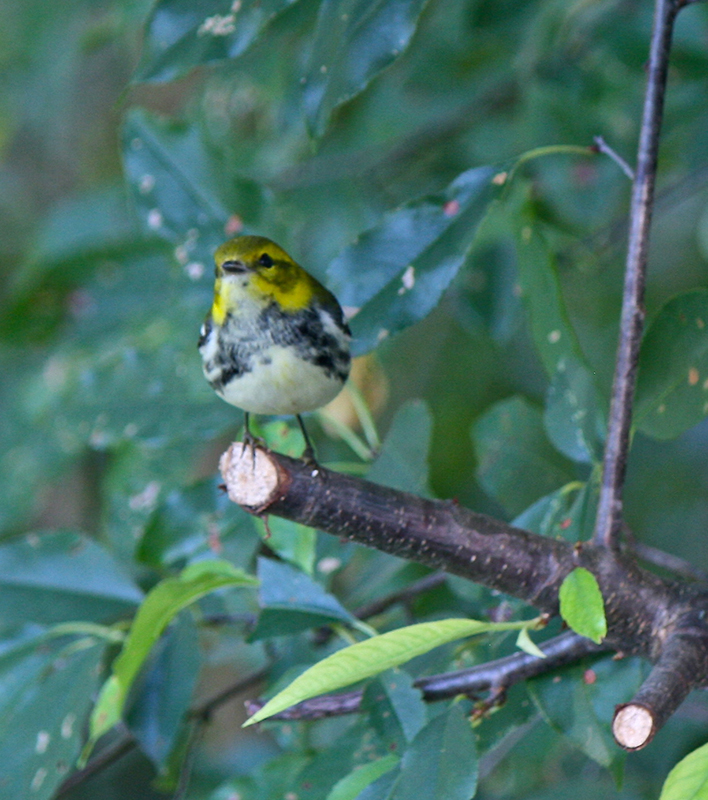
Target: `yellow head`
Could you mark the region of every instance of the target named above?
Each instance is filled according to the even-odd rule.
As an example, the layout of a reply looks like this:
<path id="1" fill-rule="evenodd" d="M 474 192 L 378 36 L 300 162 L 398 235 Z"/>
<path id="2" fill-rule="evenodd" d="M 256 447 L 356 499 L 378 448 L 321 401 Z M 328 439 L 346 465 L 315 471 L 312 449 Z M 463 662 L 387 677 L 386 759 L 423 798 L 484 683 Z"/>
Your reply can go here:
<path id="1" fill-rule="evenodd" d="M 244 293 L 265 303 L 275 301 L 284 311 L 296 311 L 308 306 L 314 295 L 319 296 L 329 293 L 281 248 L 271 240 L 260 236 L 245 235 L 233 239 L 220 246 L 215 252 L 216 276 L 214 303 L 212 307 L 212 316 L 217 324 L 221 324 L 228 310 L 238 303 L 238 296 Z"/>

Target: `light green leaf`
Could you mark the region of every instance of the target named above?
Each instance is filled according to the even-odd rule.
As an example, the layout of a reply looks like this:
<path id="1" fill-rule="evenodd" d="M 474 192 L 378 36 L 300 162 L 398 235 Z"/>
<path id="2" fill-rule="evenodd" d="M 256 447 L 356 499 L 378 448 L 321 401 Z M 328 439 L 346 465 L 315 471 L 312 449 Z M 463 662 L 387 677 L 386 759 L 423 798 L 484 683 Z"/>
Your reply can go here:
<path id="1" fill-rule="evenodd" d="M 458 639 L 478 634 L 522 629 L 533 625 L 535 621 L 500 623 L 493 623 L 467 619 L 448 619 L 434 622 L 422 623 L 395 630 L 358 643 L 334 653 L 307 670 L 285 689 L 279 693 L 247 721 L 244 726 L 251 725 L 309 698 L 330 692 L 373 676 L 393 667 L 400 665 L 439 646 Z"/>
<path id="2" fill-rule="evenodd" d="M 634 422 L 637 428 L 648 435 L 661 439 L 674 438 L 700 421 L 708 412 L 708 289 L 697 289 L 677 296 L 664 305 L 647 330 L 641 347 Z"/>
<path id="3" fill-rule="evenodd" d="M 708 800 L 708 744 L 705 744 L 687 755 L 673 767 L 666 779 L 659 800 Z"/>
<path id="4" fill-rule="evenodd" d="M 533 642 L 528 633 L 528 629 L 524 628 L 519 633 L 517 638 L 516 645 L 523 651 L 531 655 L 541 658 L 545 658 L 546 654 Z"/>
<path id="5" fill-rule="evenodd" d="M 190 565 L 179 577 L 165 579 L 152 589 L 141 606 L 134 620 L 128 637 L 112 668 L 112 674 L 104 684 L 91 717 L 89 749 L 83 754 L 85 759 L 96 740 L 120 720 L 126 698 L 133 683 L 152 647 L 168 624 L 180 610 L 213 590 L 224 587 L 253 587 L 258 585 L 258 580 L 234 567 L 229 562 L 218 560 L 209 560 Z"/>
<path id="6" fill-rule="evenodd" d="M 390 771 L 399 763 L 400 759 L 395 754 L 389 754 L 377 760 L 356 768 L 342 779 L 338 781 L 327 796 L 327 800 L 355 800 L 362 791 L 382 775 Z"/>
<path id="7" fill-rule="evenodd" d="M 607 626 L 604 609 L 604 602 L 595 576 L 585 568 L 579 567 L 570 572 L 563 581 L 559 591 L 560 613 L 565 622 L 577 633 L 590 639 L 599 644 L 607 633 Z"/>

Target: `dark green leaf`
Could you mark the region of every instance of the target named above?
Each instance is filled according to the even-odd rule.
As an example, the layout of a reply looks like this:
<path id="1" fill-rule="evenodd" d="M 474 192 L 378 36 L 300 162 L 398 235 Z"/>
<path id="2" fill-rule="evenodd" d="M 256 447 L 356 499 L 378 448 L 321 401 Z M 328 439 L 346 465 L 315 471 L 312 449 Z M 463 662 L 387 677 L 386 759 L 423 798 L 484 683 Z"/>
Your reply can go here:
<path id="1" fill-rule="evenodd" d="M 432 419 L 425 402 L 413 400 L 403 404 L 398 410 L 375 462 L 367 474 L 369 480 L 397 489 L 423 495 L 428 494 L 428 453 L 432 429 Z"/>
<path id="2" fill-rule="evenodd" d="M 400 776 L 391 795 L 391 800 L 415 800 L 423 797 L 450 800 L 469 800 L 474 796 L 477 782 L 477 762 L 474 736 L 470 724 L 459 705 L 453 704 L 446 713 L 438 714 L 419 732 L 402 758 Z"/>
<path id="3" fill-rule="evenodd" d="M 537 501 L 512 521 L 515 526 L 541 535 L 564 539 L 574 542 L 588 539 L 593 532 L 597 499 L 597 488 L 594 482 L 584 483 L 577 482 L 569 484 Z"/>
<path id="4" fill-rule="evenodd" d="M 358 310 L 351 322 L 355 354 L 367 352 L 388 336 L 422 319 L 433 309 L 463 263 L 476 231 L 495 195 L 495 186 L 491 183 L 495 171 L 488 166 L 463 172 L 443 193 L 418 200 L 386 215 L 378 226 L 366 232 L 330 264 L 329 273 L 334 290 L 343 305 Z"/>
<path id="5" fill-rule="evenodd" d="M 272 19 L 297 0 L 174 0 L 160 0 L 154 7 L 148 20 L 142 57 L 136 75 L 136 80 L 163 82 L 175 79 L 196 66 L 239 56 L 258 40 Z"/>
<path id="6" fill-rule="evenodd" d="M 0 624 L 16 624 L 25 620 L 48 623 L 78 619 L 100 622 L 110 621 L 133 611 L 142 599 L 142 593 L 107 552 L 90 539 L 68 531 L 59 532 L 31 533 L 22 538 L 0 546 Z"/>
<path id="7" fill-rule="evenodd" d="M 526 683 L 528 691 L 548 723 L 561 732 L 577 747 L 599 764 L 614 771 L 621 767 L 624 754 L 617 746 L 612 736 L 611 725 L 614 709 L 617 704 L 628 702 L 644 680 L 639 659 L 626 659 L 622 661 L 605 660 L 594 662 L 589 672 L 586 666 L 572 666 L 559 675 L 549 674 Z"/>
<path id="8" fill-rule="evenodd" d="M 291 634 L 336 621 L 352 624 L 356 622 L 354 616 L 342 606 L 336 598 L 324 590 L 321 585 L 304 573 L 289 564 L 266 558 L 258 558 L 258 576 L 260 581 L 259 600 L 262 611 L 256 628 L 251 637 L 255 640 L 272 636 Z"/>
<path id="9" fill-rule="evenodd" d="M 477 422 L 472 430 L 478 458 L 477 477 L 485 490 L 505 506 L 512 514 L 519 513 L 540 497 L 569 482 L 573 476 L 572 467 L 549 443 L 545 434 L 541 412 L 522 397 L 513 397 L 493 405 Z"/>
<path id="10" fill-rule="evenodd" d="M 308 72 L 303 82 L 304 102 L 309 124 L 317 136 L 321 135 L 326 128 L 333 110 L 365 89 L 370 82 L 405 50 L 415 32 L 418 19 L 427 0 L 374 0 L 368 3 L 357 0 L 323 0 L 320 7 Z"/>
<path id="11" fill-rule="evenodd" d="M 123 131 L 123 154 L 126 177 L 141 225 L 148 234 L 160 237 L 175 247 L 175 257 L 192 275 L 199 276 L 204 272 L 212 273 L 213 250 L 226 239 L 225 226 L 230 216 L 224 207 L 214 163 L 209 157 L 197 127 L 189 124 L 179 124 L 158 118 L 140 109 L 134 109 L 125 120 Z"/>
<path id="12" fill-rule="evenodd" d="M 548 437 L 558 450 L 572 460 L 584 463 L 596 463 L 601 459 L 605 433 L 604 419 L 601 412 L 598 394 L 590 371 L 578 359 L 571 357 L 568 361 L 559 358 L 547 395 L 544 422 Z"/>
<path id="13" fill-rule="evenodd" d="M 127 719 L 130 730 L 139 742 L 142 750 L 161 771 L 177 743 L 196 683 L 201 663 L 197 628 L 191 615 L 183 610 L 156 646 L 149 667 L 138 684 Z"/>
<path id="14" fill-rule="evenodd" d="M 697 289 L 675 297 L 664 306 L 649 327 L 642 342 L 636 398 L 635 426 L 644 433 L 660 439 L 674 438 L 700 421 L 708 412 L 708 295 L 708 289 Z"/>
<path id="15" fill-rule="evenodd" d="M 399 668 L 384 672 L 366 688 L 362 702 L 362 710 L 369 710 L 370 720 L 383 742 L 387 750 L 401 752 L 405 749 L 406 743 L 411 742 L 426 722 L 426 706 L 422 699 L 421 691 L 413 686 L 413 678 L 404 670 Z"/>
<path id="16" fill-rule="evenodd" d="M 3 766 L 0 781 L 0 795 L 4 798 L 38 798 L 46 800 L 54 796 L 57 787 L 73 769 L 81 744 L 86 720 L 97 685 L 100 664 L 106 644 L 87 637 L 67 647 L 66 638 L 51 640 L 40 633 L 5 649 L 0 656 L 0 757 Z"/>
<path id="17" fill-rule="evenodd" d="M 547 372 L 551 376 L 555 374 L 561 361 L 568 364 L 575 360 L 583 360 L 575 333 L 570 322 L 561 290 L 555 265 L 547 242 L 538 223 L 521 219 L 522 224 L 517 234 L 517 252 L 520 284 L 523 298 L 529 310 L 533 340 Z"/>

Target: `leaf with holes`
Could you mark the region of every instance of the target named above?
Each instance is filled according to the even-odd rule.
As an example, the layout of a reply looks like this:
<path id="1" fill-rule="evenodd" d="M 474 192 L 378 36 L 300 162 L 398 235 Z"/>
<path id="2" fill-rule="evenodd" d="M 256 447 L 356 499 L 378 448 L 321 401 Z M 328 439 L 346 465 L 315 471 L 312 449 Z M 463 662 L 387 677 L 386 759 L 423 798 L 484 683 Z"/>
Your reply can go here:
<path id="1" fill-rule="evenodd" d="M 636 396 L 635 426 L 642 432 L 659 439 L 674 438 L 700 421 L 708 412 L 708 289 L 697 289 L 677 296 L 664 305 L 647 330 L 641 348 Z"/>
<path id="2" fill-rule="evenodd" d="M 424 318 L 436 305 L 464 262 L 477 230 L 498 190 L 492 181 L 495 170 L 490 167 L 480 167 L 463 173 L 442 193 L 417 200 L 385 215 L 379 225 L 365 232 L 330 264 L 328 272 L 333 289 L 342 304 L 356 312 L 351 321 L 354 353 L 358 355 L 373 349 L 380 341 Z"/>
<path id="3" fill-rule="evenodd" d="M 142 56 L 135 78 L 140 81 L 165 82 L 181 76 L 194 67 L 240 56 L 261 37 L 273 19 L 297 0 L 187 0 L 161 0 L 154 5 L 146 25 Z"/>

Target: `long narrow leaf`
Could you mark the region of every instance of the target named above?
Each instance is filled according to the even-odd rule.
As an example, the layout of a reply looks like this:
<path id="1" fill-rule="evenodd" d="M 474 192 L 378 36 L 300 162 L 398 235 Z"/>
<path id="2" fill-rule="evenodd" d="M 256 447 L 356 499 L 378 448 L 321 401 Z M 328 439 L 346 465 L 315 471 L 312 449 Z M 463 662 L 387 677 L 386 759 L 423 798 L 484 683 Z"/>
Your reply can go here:
<path id="1" fill-rule="evenodd" d="M 352 684 L 402 664 L 439 646 L 458 639 L 478 634 L 523 629 L 534 625 L 535 621 L 493 623 L 467 619 L 448 619 L 408 626 L 361 642 L 341 650 L 320 661 L 297 678 L 285 689 L 279 693 L 247 721 L 244 726 L 251 725 L 305 700 Z"/>

